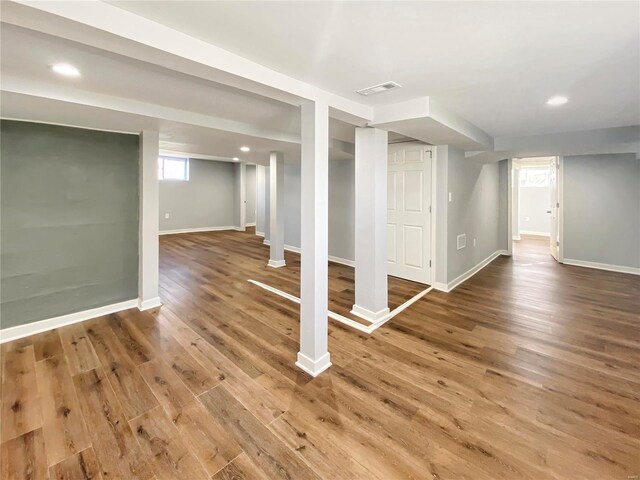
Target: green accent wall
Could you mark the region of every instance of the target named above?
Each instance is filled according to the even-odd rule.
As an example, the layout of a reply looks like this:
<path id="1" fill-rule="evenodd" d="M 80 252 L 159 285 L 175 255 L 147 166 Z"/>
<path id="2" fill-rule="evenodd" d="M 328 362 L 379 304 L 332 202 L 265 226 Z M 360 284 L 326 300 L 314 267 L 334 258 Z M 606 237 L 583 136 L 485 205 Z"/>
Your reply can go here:
<path id="1" fill-rule="evenodd" d="M 138 280 L 139 136 L 25 122 L 2 120 L 0 126 L 0 257 L 1 263 L 0 326 L 6 328 L 138 298 Z"/>

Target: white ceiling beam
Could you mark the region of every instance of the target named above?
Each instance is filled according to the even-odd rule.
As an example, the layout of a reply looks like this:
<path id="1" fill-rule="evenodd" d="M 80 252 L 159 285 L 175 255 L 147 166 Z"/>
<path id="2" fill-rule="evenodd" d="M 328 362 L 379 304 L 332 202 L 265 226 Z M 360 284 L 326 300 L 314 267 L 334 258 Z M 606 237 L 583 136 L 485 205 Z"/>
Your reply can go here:
<path id="1" fill-rule="evenodd" d="M 2 75 L 1 91 L 17 94 L 54 100 L 154 118 L 207 128 L 276 141 L 300 144 L 300 135 L 258 128 L 253 125 L 189 111 L 142 102 L 130 99 L 89 92 L 67 87 L 42 82 L 38 82 Z"/>
<path id="2" fill-rule="evenodd" d="M 3 3 L 3 22 L 25 27 L 150 63 L 234 87 L 298 106 L 306 100 L 322 101 L 327 103 L 336 117 L 349 123 L 362 124 L 371 120 L 373 112 L 371 107 L 325 91 L 317 87 L 280 73 L 228 51 L 107 3 L 95 0 L 79 2 L 46 2 L 27 0 L 18 0 Z"/>

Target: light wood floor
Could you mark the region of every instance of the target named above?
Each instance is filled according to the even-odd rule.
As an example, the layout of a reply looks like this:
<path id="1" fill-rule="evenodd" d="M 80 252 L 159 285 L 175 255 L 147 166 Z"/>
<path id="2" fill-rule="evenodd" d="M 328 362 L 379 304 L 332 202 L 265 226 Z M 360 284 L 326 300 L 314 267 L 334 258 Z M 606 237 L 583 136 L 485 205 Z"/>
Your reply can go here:
<path id="1" fill-rule="evenodd" d="M 633 276 L 559 265 L 549 258 L 544 242 L 525 240 L 516 245 L 514 258 L 499 258 L 450 294 L 432 292 L 370 336 L 330 321 L 330 345 L 333 367 L 313 381 L 294 366 L 298 345 L 298 305 L 247 283 L 250 277 L 296 293 L 297 256 L 287 253 L 287 269 L 265 268 L 268 252 L 257 237 L 239 231 L 161 237 L 161 308 L 150 312 L 127 311 L 2 345 L 1 478 L 6 479 L 340 479 L 624 479 L 640 473 L 640 280 Z M 330 268 L 331 305 L 337 310 L 350 308 L 353 295 L 352 271 L 336 264 Z M 419 288 L 411 283 L 391 281 L 391 303 L 398 304 Z"/>

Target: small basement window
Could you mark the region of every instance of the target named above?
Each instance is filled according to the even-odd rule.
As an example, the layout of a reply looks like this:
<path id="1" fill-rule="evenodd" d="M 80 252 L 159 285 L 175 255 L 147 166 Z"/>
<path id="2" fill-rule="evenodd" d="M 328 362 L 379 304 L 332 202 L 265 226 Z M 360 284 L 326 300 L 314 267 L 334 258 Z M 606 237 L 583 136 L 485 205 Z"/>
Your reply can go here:
<path id="1" fill-rule="evenodd" d="M 159 157 L 158 162 L 158 176 L 159 180 L 166 180 L 189 181 L 189 158 L 169 157 Z"/>

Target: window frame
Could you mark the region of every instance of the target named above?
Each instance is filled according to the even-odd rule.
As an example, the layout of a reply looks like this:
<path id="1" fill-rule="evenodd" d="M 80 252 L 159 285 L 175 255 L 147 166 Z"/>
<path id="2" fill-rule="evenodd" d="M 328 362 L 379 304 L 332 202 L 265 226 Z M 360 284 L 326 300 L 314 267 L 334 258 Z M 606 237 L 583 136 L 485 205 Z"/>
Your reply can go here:
<path id="1" fill-rule="evenodd" d="M 160 155 L 158 158 L 158 181 L 189 182 L 189 157 L 182 157 L 166 156 Z M 165 178 L 165 160 L 178 161 L 182 161 L 183 165 L 183 178 Z"/>

